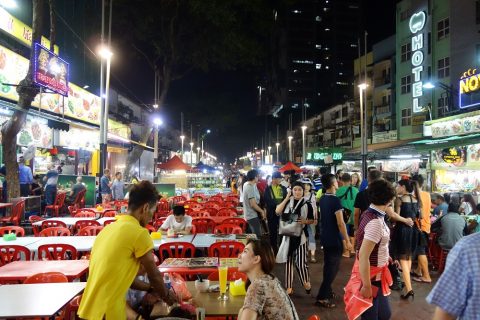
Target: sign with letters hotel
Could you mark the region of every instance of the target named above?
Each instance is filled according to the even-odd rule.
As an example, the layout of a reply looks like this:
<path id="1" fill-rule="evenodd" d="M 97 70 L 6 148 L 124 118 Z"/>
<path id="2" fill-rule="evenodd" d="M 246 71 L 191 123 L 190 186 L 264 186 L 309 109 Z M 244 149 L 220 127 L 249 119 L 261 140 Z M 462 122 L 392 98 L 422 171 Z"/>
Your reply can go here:
<path id="1" fill-rule="evenodd" d="M 411 59 L 413 79 L 412 84 L 412 105 L 413 113 L 417 113 L 425 110 L 420 104 L 420 99 L 423 95 L 423 89 L 422 74 L 424 70 L 423 66 L 424 58 L 423 48 L 425 43 L 422 31 L 424 29 L 426 22 L 426 15 L 424 11 L 414 13 L 410 18 L 409 23 L 409 27 L 411 34 L 411 48 L 412 54 Z"/>

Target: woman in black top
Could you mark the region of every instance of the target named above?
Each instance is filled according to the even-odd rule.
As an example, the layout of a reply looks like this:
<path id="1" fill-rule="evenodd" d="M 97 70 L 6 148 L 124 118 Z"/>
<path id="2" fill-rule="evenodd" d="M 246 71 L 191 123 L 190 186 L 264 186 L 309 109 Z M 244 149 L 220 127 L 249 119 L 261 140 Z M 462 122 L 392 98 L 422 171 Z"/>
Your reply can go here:
<path id="1" fill-rule="evenodd" d="M 292 186 L 292 192 L 288 191 L 287 197 L 276 207 L 276 215 L 281 215 L 282 220 L 286 221 L 290 219 L 292 214 L 298 218 L 297 222 L 303 225 L 303 229 L 300 236 L 283 236 L 281 247 L 288 242 L 288 255 L 285 276 L 286 274 L 285 284 L 288 294 L 292 293 L 294 263 L 307 294 L 310 293 L 311 287 L 307 261 L 308 230 L 307 225 L 314 223 L 314 215 L 312 205 L 304 199 L 304 185 L 300 182 L 295 182 Z"/>

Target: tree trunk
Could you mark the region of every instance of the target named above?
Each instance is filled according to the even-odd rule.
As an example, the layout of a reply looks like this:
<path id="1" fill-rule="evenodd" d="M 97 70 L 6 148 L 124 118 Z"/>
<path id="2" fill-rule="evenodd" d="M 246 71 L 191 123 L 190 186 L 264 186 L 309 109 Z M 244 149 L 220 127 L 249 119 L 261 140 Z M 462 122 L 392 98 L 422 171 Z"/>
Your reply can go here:
<path id="1" fill-rule="evenodd" d="M 19 96 L 19 100 L 17 105 L 20 110 L 16 110 L 11 118 L 1 126 L 2 137 L 3 157 L 6 168 L 6 175 L 8 195 L 8 199 L 19 197 L 20 193 L 18 171 L 18 166 L 16 154 L 17 148 L 17 135 L 24 125 L 26 120 L 26 114 L 39 90 L 33 82 L 33 72 L 34 42 L 40 42 L 43 18 L 44 0 L 33 0 L 32 47 L 31 47 L 29 68 L 26 76 L 19 84 L 16 89 Z"/>

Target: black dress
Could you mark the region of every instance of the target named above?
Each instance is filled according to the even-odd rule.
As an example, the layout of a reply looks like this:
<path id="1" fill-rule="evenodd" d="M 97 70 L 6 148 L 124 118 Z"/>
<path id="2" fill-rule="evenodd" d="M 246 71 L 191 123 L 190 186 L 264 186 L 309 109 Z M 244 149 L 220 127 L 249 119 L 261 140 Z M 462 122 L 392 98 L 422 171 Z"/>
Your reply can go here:
<path id="1" fill-rule="evenodd" d="M 410 257 L 412 257 L 415 252 L 418 245 L 418 241 L 419 231 L 415 223 L 413 227 L 412 227 L 400 222 L 396 222 L 393 232 L 391 242 L 392 240 L 392 256 L 396 259 L 407 259 Z M 404 218 L 410 218 L 414 220 L 418 218 L 419 213 L 419 209 L 418 202 L 402 202 L 400 209 L 400 215 Z M 412 201 L 412 197 L 410 194 L 410 201 Z"/>

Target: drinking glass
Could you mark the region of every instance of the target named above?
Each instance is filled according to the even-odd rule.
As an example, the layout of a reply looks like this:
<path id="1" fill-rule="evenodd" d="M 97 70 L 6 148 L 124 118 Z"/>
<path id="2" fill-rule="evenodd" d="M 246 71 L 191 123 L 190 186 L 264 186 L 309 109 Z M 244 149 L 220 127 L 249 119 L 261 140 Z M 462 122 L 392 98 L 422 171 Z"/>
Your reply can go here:
<path id="1" fill-rule="evenodd" d="M 226 294 L 227 285 L 227 281 L 228 267 L 226 266 L 220 266 L 218 267 L 219 277 L 219 281 L 220 297 L 217 299 L 224 301 L 228 300 L 228 296 Z"/>

